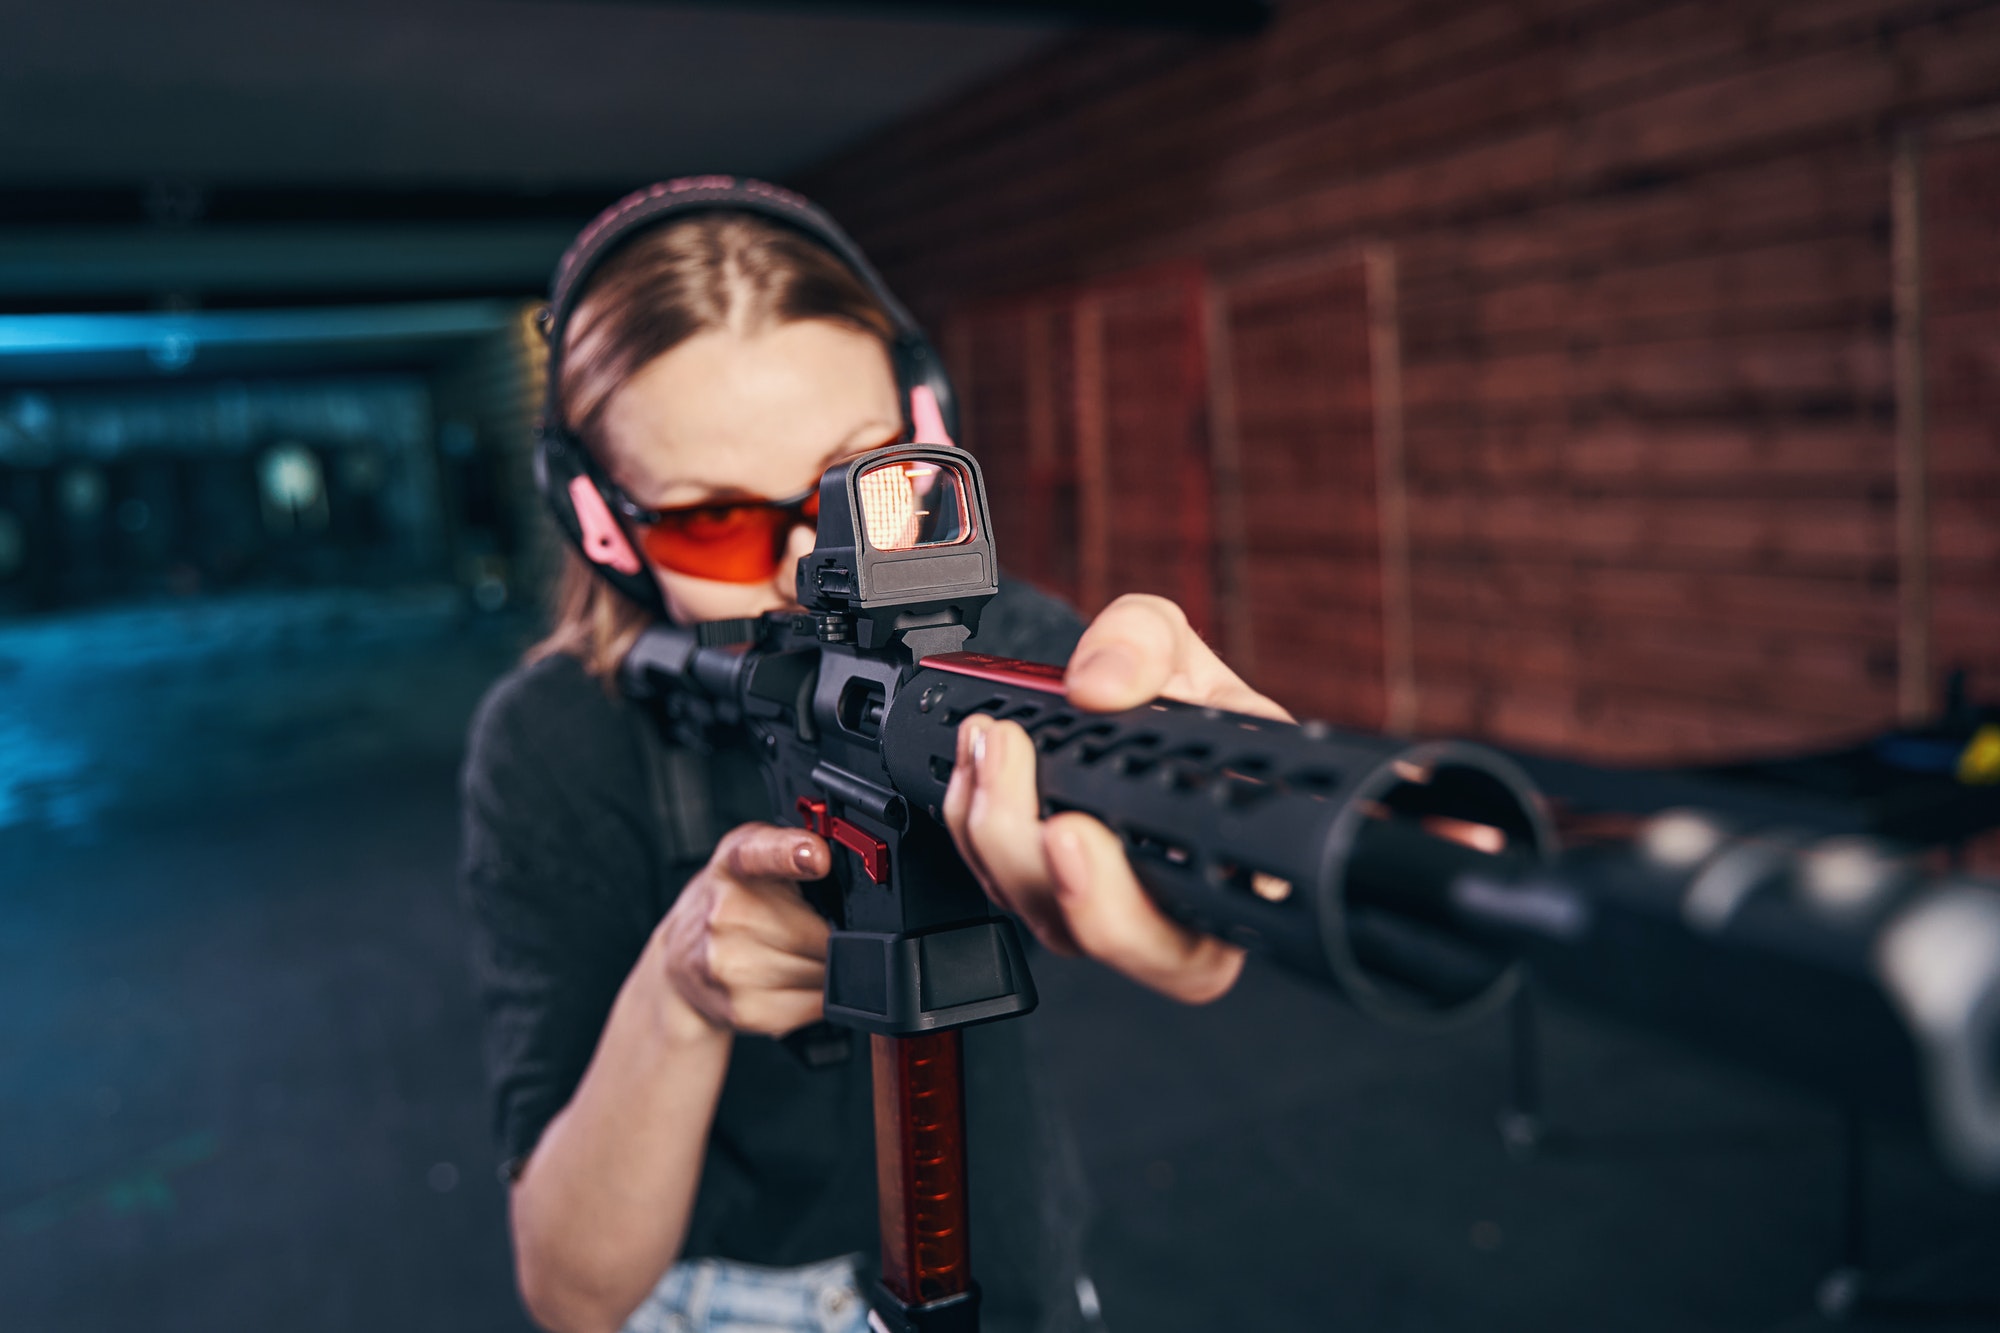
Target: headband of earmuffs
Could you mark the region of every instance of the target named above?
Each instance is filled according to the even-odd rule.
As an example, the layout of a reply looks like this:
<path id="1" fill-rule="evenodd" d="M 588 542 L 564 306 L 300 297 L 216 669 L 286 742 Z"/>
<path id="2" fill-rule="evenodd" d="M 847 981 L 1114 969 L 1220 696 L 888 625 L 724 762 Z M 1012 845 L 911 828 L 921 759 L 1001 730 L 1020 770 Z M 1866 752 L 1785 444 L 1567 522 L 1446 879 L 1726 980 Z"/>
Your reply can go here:
<path id="1" fill-rule="evenodd" d="M 559 261 L 540 325 L 548 345 L 548 365 L 534 460 L 535 482 L 566 540 L 617 590 L 662 618 L 667 613 L 659 588 L 639 556 L 635 538 L 609 497 L 609 481 L 563 419 L 560 396 L 563 348 L 568 324 L 592 277 L 613 251 L 643 230 L 698 212 L 746 212 L 769 218 L 803 233 L 845 263 L 890 317 L 896 332 L 891 354 L 905 411 L 905 439 L 950 444 L 957 434 L 956 400 L 941 360 L 902 302 L 896 299 L 851 239 L 818 207 L 797 194 L 761 181 L 714 175 L 675 179 L 634 192 L 604 211 L 580 232 Z"/>

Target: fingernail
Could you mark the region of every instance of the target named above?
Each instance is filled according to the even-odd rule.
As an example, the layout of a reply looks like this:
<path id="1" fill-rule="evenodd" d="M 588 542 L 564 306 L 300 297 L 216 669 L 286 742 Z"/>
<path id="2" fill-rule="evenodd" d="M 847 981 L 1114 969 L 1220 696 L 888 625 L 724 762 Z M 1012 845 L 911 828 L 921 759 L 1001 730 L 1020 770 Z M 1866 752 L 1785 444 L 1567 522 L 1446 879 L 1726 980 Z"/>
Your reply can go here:
<path id="1" fill-rule="evenodd" d="M 815 867 L 815 847 L 811 844 L 802 842 L 795 846 L 793 854 L 794 861 L 801 870 L 812 871 Z"/>
<path id="2" fill-rule="evenodd" d="M 1117 689 L 1125 686 L 1133 680 L 1138 668 L 1137 660 L 1129 650 L 1118 645 L 1097 650 L 1074 665 L 1068 675 L 1073 679 L 1089 675 L 1100 688 Z"/>
<path id="3" fill-rule="evenodd" d="M 983 770 L 987 748 L 986 727 L 975 725 L 970 742 L 971 756 L 975 769 Z"/>

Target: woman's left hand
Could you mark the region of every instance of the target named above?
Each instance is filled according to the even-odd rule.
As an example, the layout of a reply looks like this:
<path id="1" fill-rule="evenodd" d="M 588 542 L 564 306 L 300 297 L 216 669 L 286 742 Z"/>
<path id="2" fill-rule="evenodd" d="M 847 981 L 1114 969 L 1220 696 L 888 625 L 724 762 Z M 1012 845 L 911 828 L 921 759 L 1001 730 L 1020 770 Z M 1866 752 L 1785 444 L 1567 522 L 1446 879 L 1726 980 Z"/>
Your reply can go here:
<path id="1" fill-rule="evenodd" d="M 1035 747 L 1021 726 L 975 714 L 960 726 L 957 760 L 942 809 L 957 846 L 993 901 L 1018 915 L 1052 952 L 1088 955 L 1156 990 L 1187 1003 L 1207 1003 L 1229 990 L 1244 965 L 1242 949 L 1190 931 L 1164 915 L 1140 887 L 1117 836 L 1095 819 L 1074 811 L 1039 820 Z M 1290 713 L 1250 688 L 1205 645 L 1174 602 L 1137 593 L 1116 599 L 1091 623 L 1072 656 L 1064 683 L 1071 704 L 1090 711 L 1121 711 L 1161 697 L 1290 722 Z"/>

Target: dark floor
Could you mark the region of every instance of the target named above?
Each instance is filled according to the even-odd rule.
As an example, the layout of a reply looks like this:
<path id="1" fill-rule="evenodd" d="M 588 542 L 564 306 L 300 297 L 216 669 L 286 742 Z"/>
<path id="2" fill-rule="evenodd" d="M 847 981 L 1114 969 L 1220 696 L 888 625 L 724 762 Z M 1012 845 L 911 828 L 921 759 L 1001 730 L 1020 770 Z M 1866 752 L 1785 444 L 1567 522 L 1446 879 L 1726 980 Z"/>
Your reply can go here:
<path id="1" fill-rule="evenodd" d="M 10 1330 L 501 1330 L 525 1327 L 512 1296 L 450 867 L 454 853 L 453 766 L 469 706 L 518 645 L 519 624 L 465 618 L 447 596 L 282 598 L 0 627 L 0 1261 L 0 1326 Z M 1547 1095 L 1558 1134 L 1534 1161 L 1506 1155 L 1493 1128 L 1506 1077 L 1501 1027 L 1424 1038 L 1368 1026 L 1328 996 L 1259 970 L 1216 1007 L 1185 1011 L 1083 964 L 1042 964 L 1043 1010 L 1027 1021 L 1071 1110 L 1100 1203 L 1092 1268 L 1112 1330 L 1745 1330 L 1814 1328 L 1813 1294 L 1836 1252 L 1840 1130 L 1835 1112 L 1682 1052 L 1559 1010 L 1546 1015 Z M 1891 1296 L 2000 1298 L 2000 1203 L 1954 1191 L 1906 1138 L 1874 1137 L 1872 1242 Z M 1849 1326 L 1935 1329 L 2000 1327 L 1991 1306 Z"/>
<path id="2" fill-rule="evenodd" d="M 0 631 L 0 830 L 0 1222 L 0 1326 L 11 1330 L 526 1329 L 511 1292 L 499 1186 L 487 1137 L 461 927 L 452 893 L 454 765 L 471 703 L 513 651 L 517 626 L 463 620 L 450 596 L 269 598 L 175 612 L 114 613 Z"/>

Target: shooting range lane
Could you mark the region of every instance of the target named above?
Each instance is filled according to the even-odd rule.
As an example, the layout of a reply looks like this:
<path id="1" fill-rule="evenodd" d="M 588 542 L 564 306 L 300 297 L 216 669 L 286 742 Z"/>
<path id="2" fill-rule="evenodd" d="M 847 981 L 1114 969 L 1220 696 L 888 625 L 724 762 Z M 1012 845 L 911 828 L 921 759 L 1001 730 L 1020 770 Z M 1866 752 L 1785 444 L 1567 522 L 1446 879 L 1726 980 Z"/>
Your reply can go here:
<path id="1" fill-rule="evenodd" d="M 0 832 L 51 828 L 81 841 L 105 836 L 132 808 L 180 807 L 193 792 L 249 793 L 421 754 L 450 757 L 464 741 L 464 718 L 484 685 L 486 671 L 505 661 L 515 627 L 481 627 L 469 661 L 456 640 L 469 625 L 461 598 L 448 586 L 420 585 L 392 590 L 326 589 L 247 593 L 190 602 L 116 607 L 0 623 Z"/>
<path id="2" fill-rule="evenodd" d="M 455 767 L 472 703 L 517 647 L 517 621 L 470 622 L 417 593 L 245 597 L 188 610 L 98 612 L 9 626 L 0 648 L 10 665 L 0 719 L 66 763 L 27 771 L 7 752 L 8 813 L 0 840 L 0 1112 L 10 1142 L 0 1172 L 0 1324 L 23 1333 L 93 1328 L 527 1329 L 514 1298 L 452 868 L 457 849 Z"/>

